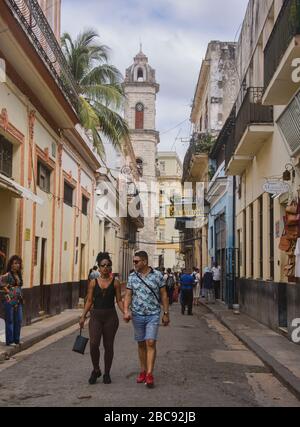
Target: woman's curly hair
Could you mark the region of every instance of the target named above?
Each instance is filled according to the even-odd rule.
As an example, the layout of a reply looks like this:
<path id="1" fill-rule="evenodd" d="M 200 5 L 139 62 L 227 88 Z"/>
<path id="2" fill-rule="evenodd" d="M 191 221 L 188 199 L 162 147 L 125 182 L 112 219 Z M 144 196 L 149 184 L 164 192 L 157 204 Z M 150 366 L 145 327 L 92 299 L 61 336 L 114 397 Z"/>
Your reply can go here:
<path id="1" fill-rule="evenodd" d="M 23 265 L 22 258 L 17 255 L 13 255 L 8 261 L 7 268 L 7 273 L 12 273 L 12 266 L 15 261 L 17 261 L 20 265 L 20 271 L 17 273 L 20 279 L 21 286 L 23 286 L 23 279 L 22 275 Z"/>
<path id="2" fill-rule="evenodd" d="M 111 264 L 112 262 L 112 261 L 108 252 L 100 252 L 97 257 L 96 261 L 99 267 L 101 263 L 104 260 L 106 260 L 110 262 Z"/>

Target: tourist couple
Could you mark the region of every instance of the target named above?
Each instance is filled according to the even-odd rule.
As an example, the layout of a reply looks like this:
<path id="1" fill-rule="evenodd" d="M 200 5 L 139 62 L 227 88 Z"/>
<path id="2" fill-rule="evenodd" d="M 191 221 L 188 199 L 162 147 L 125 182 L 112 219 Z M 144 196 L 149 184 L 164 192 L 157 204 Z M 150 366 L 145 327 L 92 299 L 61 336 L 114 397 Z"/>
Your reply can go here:
<path id="1" fill-rule="evenodd" d="M 149 266 L 147 252 L 136 252 L 133 262 L 135 269 L 129 276 L 124 303 L 122 299 L 120 282 L 112 275 L 112 263 L 108 253 L 100 253 L 97 258 L 98 271 L 92 271 L 89 277 L 89 284 L 87 300 L 80 322 L 80 327 L 83 328 L 88 314 L 91 310 L 91 316 L 89 324 L 90 348 L 93 370 L 89 380 L 89 384 L 95 384 L 98 378 L 102 375 L 99 364 L 100 360 L 100 343 L 103 335 L 105 369 L 103 379 L 104 384 L 111 384 L 110 372 L 113 360 L 114 350 L 114 339 L 119 326 L 119 322 L 115 306 L 115 300 L 123 315 L 124 321 L 128 323 L 132 320 L 135 334 L 135 339 L 138 343 L 138 351 L 141 367 L 141 371 L 137 379 L 137 383 L 145 383 L 149 388 L 153 388 L 154 384 L 153 372 L 156 356 L 156 346 L 162 303 L 164 312 L 162 319 L 163 326 L 168 326 L 170 322 L 169 315 L 169 303 L 164 281 L 163 275 Z"/>

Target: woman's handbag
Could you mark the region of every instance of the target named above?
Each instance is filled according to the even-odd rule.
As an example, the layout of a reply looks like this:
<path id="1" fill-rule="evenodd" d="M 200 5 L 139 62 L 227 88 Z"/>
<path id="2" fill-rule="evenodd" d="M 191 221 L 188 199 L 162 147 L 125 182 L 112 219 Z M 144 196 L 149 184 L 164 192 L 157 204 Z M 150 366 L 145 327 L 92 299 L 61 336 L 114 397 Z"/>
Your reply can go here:
<path id="1" fill-rule="evenodd" d="M 295 225 L 298 226 L 300 221 L 300 216 L 299 214 L 295 214 L 287 213 L 286 218 L 286 225 L 291 226 Z"/>
<path id="2" fill-rule="evenodd" d="M 296 260 L 295 256 L 289 256 L 289 260 L 288 264 L 284 267 L 284 273 L 286 277 L 294 277 L 295 274 Z"/>
<path id="3" fill-rule="evenodd" d="M 82 329 L 80 329 L 80 334 L 76 339 L 73 348 L 72 352 L 73 351 L 80 354 L 84 355 L 85 350 L 88 343 L 89 339 L 82 336 Z"/>
<path id="4" fill-rule="evenodd" d="M 298 239 L 298 226 L 296 225 L 286 225 L 285 228 L 285 232 L 286 238 L 293 241 Z"/>
<path id="5" fill-rule="evenodd" d="M 285 252 L 289 252 L 291 249 L 292 245 L 292 241 L 286 237 L 285 231 L 280 240 L 279 246 L 279 250 Z"/>

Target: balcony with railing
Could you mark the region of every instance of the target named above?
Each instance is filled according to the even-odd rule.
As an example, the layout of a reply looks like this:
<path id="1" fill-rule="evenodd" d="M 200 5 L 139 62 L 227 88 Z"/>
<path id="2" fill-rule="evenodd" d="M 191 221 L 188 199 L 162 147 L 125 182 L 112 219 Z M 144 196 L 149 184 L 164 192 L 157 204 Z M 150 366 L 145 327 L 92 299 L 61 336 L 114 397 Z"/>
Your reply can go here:
<path id="1" fill-rule="evenodd" d="M 280 128 L 288 146 L 290 150 L 291 156 L 299 155 L 300 149 L 300 120 L 299 122 L 300 114 L 300 90 L 297 95 L 293 99 L 287 107 L 279 118 L 277 123 Z"/>
<path id="2" fill-rule="evenodd" d="M 78 90 L 77 85 L 71 73 L 60 46 L 37 0 L 4 0 L 4 2 L 9 9 L 15 21 L 22 29 L 25 36 L 33 47 L 46 67 L 74 111 L 78 110 Z M 21 75 L 24 79 L 25 69 Z M 21 65 L 20 57 L 19 61 Z M 9 52 L 7 56 L 9 57 Z"/>
<path id="3" fill-rule="evenodd" d="M 295 67 L 294 60 L 300 58 L 300 0 L 284 0 L 282 8 L 264 51 L 264 66 L 265 92 L 263 102 L 266 105 L 284 105 L 288 104 L 293 96 L 300 87 L 300 82 L 293 81 L 292 74 Z"/>
<path id="4" fill-rule="evenodd" d="M 193 135 L 189 148 L 187 152 L 184 160 L 183 171 L 183 183 L 187 181 L 192 182 L 200 181 L 204 179 L 205 175 L 208 171 L 208 156 L 210 152 L 213 145 L 213 140 L 211 135 L 206 133 L 197 133 Z"/>
<path id="5" fill-rule="evenodd" d="M 230 175 L 240 175 L 257 154 L 258 152 L 269 139 L 272 135 L 274 131 L 274 124 L 273 107 L 262 105 L 263 88 L 252 88 L 247 89 L 246 93 L 240 108 L 236 115 L 235 126 L 229 136 L 226 148 L 226 161 L 227 173 Z"/>

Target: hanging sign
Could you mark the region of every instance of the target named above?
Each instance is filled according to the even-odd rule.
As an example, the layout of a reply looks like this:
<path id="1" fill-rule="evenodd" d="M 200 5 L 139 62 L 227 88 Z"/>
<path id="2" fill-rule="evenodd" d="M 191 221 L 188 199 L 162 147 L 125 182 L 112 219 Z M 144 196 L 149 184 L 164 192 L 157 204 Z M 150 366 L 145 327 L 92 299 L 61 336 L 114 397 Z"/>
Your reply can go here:
<path id="1" fill-rule="evenodd" d="M 264 184 L 263 188 L 265 192 L 270 194 L 278 196 L 282 194 L 288 193 L 290 190 L 290 185 L 286 182 L 275 180 L 277 181 L 268 181 L 268 182 Z"/>

